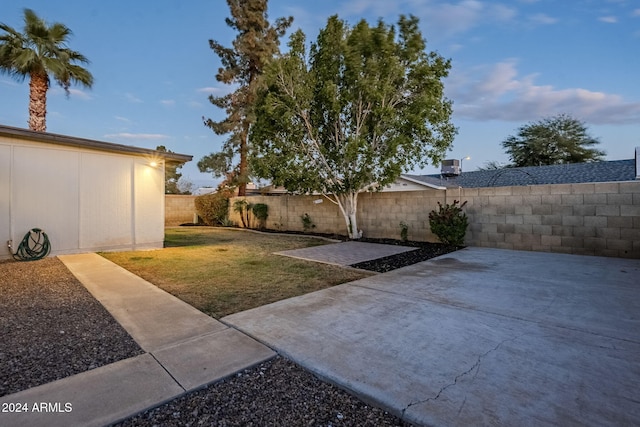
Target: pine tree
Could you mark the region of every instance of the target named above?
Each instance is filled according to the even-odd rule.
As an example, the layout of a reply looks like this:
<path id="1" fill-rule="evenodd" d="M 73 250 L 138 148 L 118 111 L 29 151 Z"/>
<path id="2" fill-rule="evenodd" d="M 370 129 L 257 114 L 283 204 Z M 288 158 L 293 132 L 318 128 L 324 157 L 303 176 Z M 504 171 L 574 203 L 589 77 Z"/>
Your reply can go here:
<path id="1" fill-rule="evenodd" d="M 251 126 L 255 119 L 253 111 L 261 75 L 266 65 L 279 51 L 279 41 L 293 21 L 292 17 L 277 19 L 274 26 L 269 23 L 267 12 L 267 0 L 227 0 L 232 18 L 226 18 L 226 24 L 238 32 L 231 49 L 214 40 L 209 40 L 210 47 L 220 58 L 222 64 L 215 78 L 220 82 L 231 85 L 237 85 L 237 89 L 230 94 L 220 97 L 210 96 L 209 100 L 214 105 L 225 110 L 227 117 L 221 121 L 203 118 L 206 125 L 219 135 L 230 134 L 221 151 L 206 156 L 197 163 L 201 172 L 211 172 L 216 176 L 226 176 L 226 184 L 237 185 L 239 195 L 244 197 L 249 176 L 248 166 L 249 146 L 249 134 Z M 234 167 L 233 160 L 236 153 L 239 157 L 239 164 Z"/>

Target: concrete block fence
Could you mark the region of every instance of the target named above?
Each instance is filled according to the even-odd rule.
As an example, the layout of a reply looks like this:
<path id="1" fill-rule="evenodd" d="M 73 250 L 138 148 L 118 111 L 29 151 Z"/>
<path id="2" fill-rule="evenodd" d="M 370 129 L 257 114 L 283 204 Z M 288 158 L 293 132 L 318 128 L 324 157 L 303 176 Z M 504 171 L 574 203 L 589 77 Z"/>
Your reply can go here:
<path id="1" fill-rule="evenodd" d="M 628 182 L 567 184 L 437 190 L 402 192 L 364 193 L 359 196 L 358 225 L 365 237 L 400 239 L 400 222 L 408 224 L 409 240 L 437 242 L 437 237 L 431 233 L 428 220 L 429 211 L 437 208 L 437 203 L 451 203 L 455 200 L 468 201 L 464 209 L 470 220 L 465 241 L 465 245 L 521 250 L 636 258 L 640 258 L 640 181 Z M 250 203 L 266 203 L 269 208 L 268 229 L 303 231 L 302 215 L 308 214 L 315 225 L 314 232 L 346 234 L 346 224 L 337 206 L 322 196 L 252 196 L 247 198 Z M 237 214 L 230 208 L 230 218 L 240 224 Z M 167 201 L 167 218 L 178 218 L 170 213 L 171 207 Z"/>
<path id="2" fill-rule="evenodd" d="M 470 220 L 466 241 L 467 245 L 523 250 L 634 258 L 640 258 L 640 180 L 631 182 L 567 184 L 490 188 L 462 189 L 462 197 L 469 202 L 465 209 Z"/>
<path id="3" fill-rule="evenodd" d="M 194 215 L 196 214 L 195 205 L 195 200 L 196 196 L 190 195 L 165 195 L 165 226 L 178 226 L 185 223 L 190 223 L 194 221 Z"/>

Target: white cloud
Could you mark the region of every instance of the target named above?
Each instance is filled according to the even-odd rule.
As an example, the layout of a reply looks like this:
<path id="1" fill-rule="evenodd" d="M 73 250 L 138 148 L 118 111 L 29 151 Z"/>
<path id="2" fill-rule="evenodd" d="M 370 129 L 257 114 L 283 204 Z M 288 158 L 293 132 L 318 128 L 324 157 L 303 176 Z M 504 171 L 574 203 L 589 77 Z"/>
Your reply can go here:
<path id="1" fill-rule="evenodd" d="M 340 14 L 344 16 L 360 16 L 368 12 L 378 16 L 385 16 L 397 14 L 404 1 L 374 0 L 354 0 L 345 2 L 340 7 Z M 413 1 L 414 6 L 419 6 L 424 1 Z"/>
<path id="2" fill-rule="evenodd" d="M 601 16 L 603 17 L 599 17 L 598 19 L 600 22 L 609 23 L 617 23 L 618 21 L 617 17 L 613 16 Z"/>
<path id="3" fill-rule="evenodd" d="M 490 24 L 496 22 L 505 22 L 514 18 L 516 15 L 515 9 L 502 5 L 489 4 L 474 0 L 464 0 L 456 3 L 440 3 L 431 5 L 425 7 L 424 16 L 432 33 L 441 34 L 446 36 L 450 36 L 468 31 L 477 26 L 484 24 Z"/>
<path id="4" fill-rule="evenodd" d="M 77 98 L 85 100 L 90 100 L 94 98 L 88 93 L 78 89 L 74 88 L 68 88 L 69 96 L 73 98 Z M 66 95 L 66 93 L 62 87 L 52 86 L 49 92 L 52 95 L 58 96 L 59 95 Z"/>
<path id="5" fill-rule="evenodd" d="M 77 97 L 82 99 L 89 100 L 93 99 L 93 97 L 87 92 L 77 89 L 73 88 L 69 88 L 70 95 L 74 97 Z"/>
<path id="6" fill-rule="evenodd" d="M 132 103 L 143 103 L 143 101 L 141 99 L 130 93 L 125 93 L 124 97 L 125 95 L 126 100 Z"/>
<path id="7" fill-rule="evenodd" d="M 400 13 L 412 13 L 426 23 L 430 34 L 436 34 L 448 37 L 468 31 L 480 25 L 491 25 L 497 22 L 508 22 L 516 18 L 517 12 L 515 8 L 502 4 L 488 1 L 470 0 L 448 1 L 420 0 L 355 0 L 342 3 L 340 10 L 340 16 L 359 17 L 365 14 L 376 16 L 396 16 Z"/>
<path id="8" fill-rule="evenodd" d="M 454 101 L 454 111 L 457 117 L 474 120 L 527 121 L 561 113 L 566 113 L 593 124 L 627 124 L 640 122 L 640 102 L 628 102 L 619 95 L 593 91 L 581 88 L 558 89 L 550 85 L 538 85 L 535 81 L 539 76 L 535 74 L 519 76 L 515 60 L 508 60 L 489 67 L 480 67 L 468 70 L 468 74 L 452 73 L 446 95 Z M 471 76 L 481 76 L 474 80 Z"/>
<path id="9" fill-rule="evenodd" d="M 202 87 L 204 88 L 199 88 L 198 87 L 197 92 L 204 93 L 212 93 L 221 92 L 222 90 L 221 88 L 217 87 Z"/>
<path id="10" fill-rule="evenodd" d="M 640 8 L 633 10 L 632 14 L 630 15 L 636 17 L 640 17 Z"/>
<path id="11" fill-rule="evenodd" d="M 150 140 L 154 140 L 165 139 L 169 138 L 169 136 L 161 134 L 132 133 L 122 132 L 124 133 L 108 134 L 104 135 L 105 138 L 122 139 Z"/>
<path id="12" fill-rule="evenodd" d="M 554 24 L 558 22 L 558 19 L 554 18 L 542 13 L 537 13 L 539 14 L 532 15 L 529 19 L 530 22 L 534 24 L 545 25 L 549 25 Z"/>
<path id="13" fill-rule="evenodd" d="M 131 123 L 133 122 L 129 119 L 121 116 L 114 116 L 115 119 L 119 121 L 121 121 L 127 123 Z"/>
<path id="14" fill-rule="evenodd" d="M 12 80 L 4 79 L 0 79 L 0 83 L 5 85 L 17 87 L 18 86 L 20 86 L 20 84 Z"/>
<path id="15" fill-rule="evenodd" d="M 161 100 L 160 103 L 164 106 L 170 107 L 175 105 L 175 100 Z"/>

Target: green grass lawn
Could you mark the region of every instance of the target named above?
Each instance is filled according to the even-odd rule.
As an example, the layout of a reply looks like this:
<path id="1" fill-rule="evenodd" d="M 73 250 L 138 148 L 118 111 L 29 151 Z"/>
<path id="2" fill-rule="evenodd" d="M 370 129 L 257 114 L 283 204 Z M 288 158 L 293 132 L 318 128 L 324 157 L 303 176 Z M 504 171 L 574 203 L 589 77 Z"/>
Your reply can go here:
<path id="1" fill-rule="evenodd" d="M 369 274 L 354 270 L 274 255 L 273 252 L 325 244 L 324 240 L 301 236 L 259 233 L 227 228 L 192 227 L 166 228 L 165 237 L 165 248 L 160 250 L 100 253 L 106 258 L 134 273 L 208 314 L 216 318 L 263 305 L 283 299 L 307 293 L 364 277 Z"/>

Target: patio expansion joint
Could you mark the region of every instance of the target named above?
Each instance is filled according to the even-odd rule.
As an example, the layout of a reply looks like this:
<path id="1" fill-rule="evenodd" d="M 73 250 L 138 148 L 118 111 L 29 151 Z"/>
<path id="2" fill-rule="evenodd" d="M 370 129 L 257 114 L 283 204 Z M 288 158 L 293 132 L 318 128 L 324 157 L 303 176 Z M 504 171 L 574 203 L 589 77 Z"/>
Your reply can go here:
<path id="1" fill-rule="evenodd" d="M 157 359 L 155 355 L 151 352 L 147 352 L 169 376 L 186 394 L 186 389 L 170 371 L 163 365 L 161 361 Z"/>
<path id="2" fill-rule="evenodd" d="M 501 346 L 507 342 L 512 342 L 517 340 L 526 335 L 526 332 L 515 337 L 507 338 L 500 342 L 493 348 L 478 356 L 474 364 L 470 368 L 456 376 L 452 382 L 447 384 L 440 388 L 436 395 L 428 398 L 411 402 L 404 408 L 402 409 L 400 418 L 405 420 L 405 413 L 410 407 L 438 400 L 443 393 L 448 389 L 456 385 L 460 379 L 475 371 L 473 378 L 476 377 L 483 359 L 492 353 L 496 352 Z M 466 402 L 466 396 L 456 413 L 460 414 Z"/>

